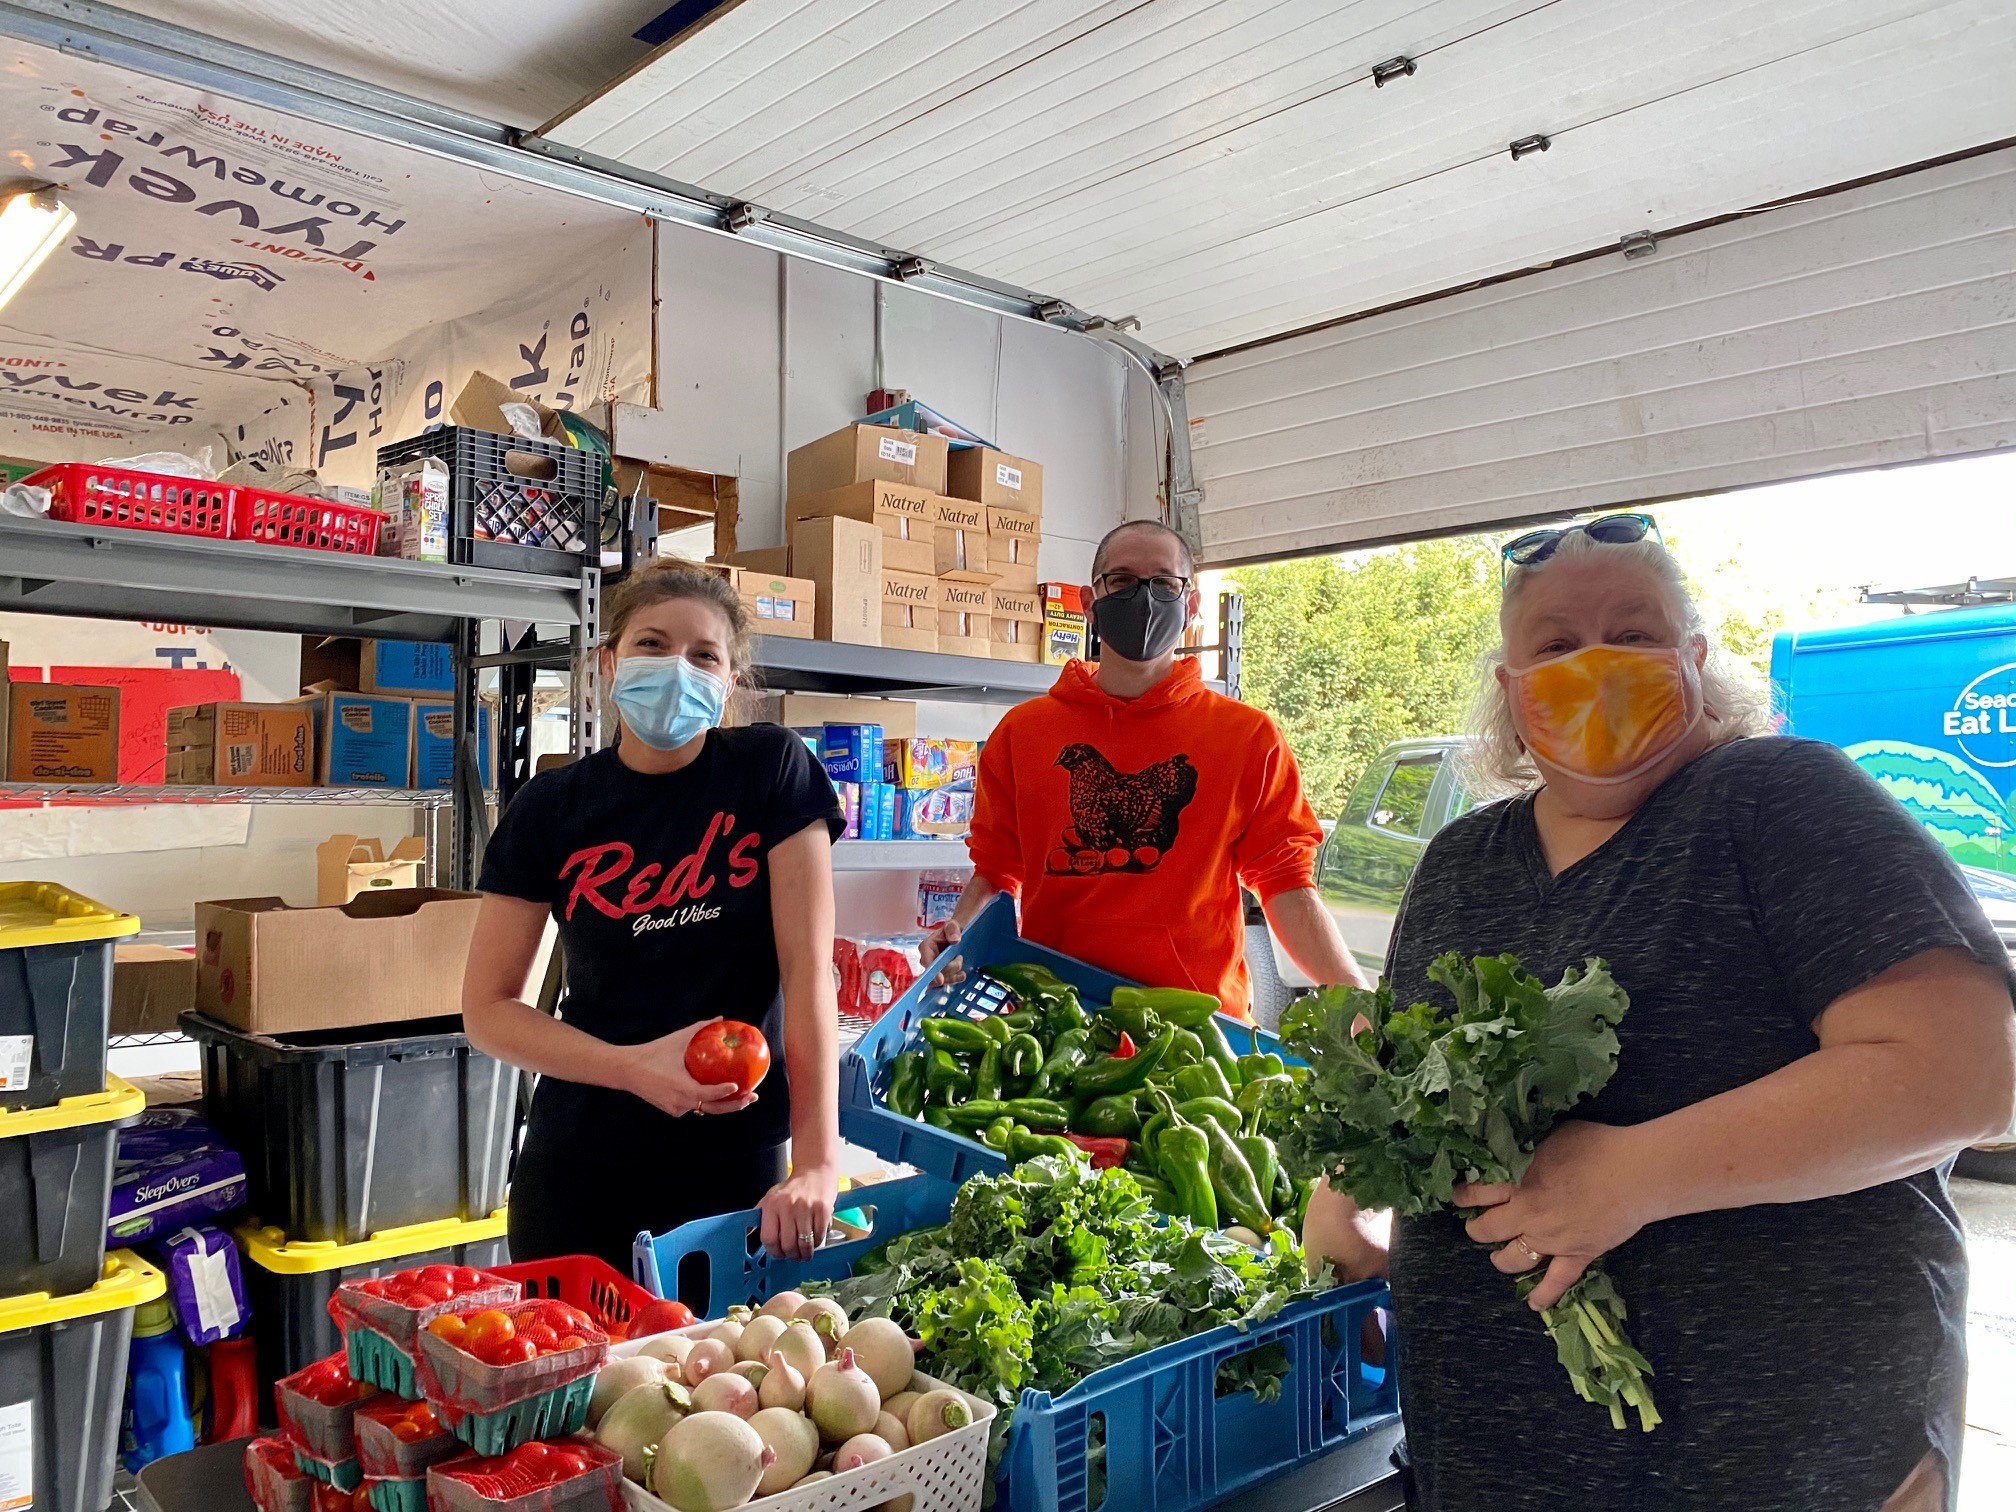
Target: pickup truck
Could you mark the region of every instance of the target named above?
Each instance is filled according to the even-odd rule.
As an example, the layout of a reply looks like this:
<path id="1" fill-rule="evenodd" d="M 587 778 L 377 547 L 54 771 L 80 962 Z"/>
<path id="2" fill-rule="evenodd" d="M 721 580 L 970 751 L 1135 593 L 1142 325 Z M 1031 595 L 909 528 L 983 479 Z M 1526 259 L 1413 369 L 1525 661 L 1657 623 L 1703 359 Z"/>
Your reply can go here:
<path id="1" fill-rule="evenodd" d="M 1382 750 L 1355 788 L 1318 854 L 1316 886 L 1352 953 L 1375 979 L 1382 973 L 1395 918 L 1407 884 L 1429 842 L 1441 828 L 1473 807 L 1474 799 L 1462 784 L 1459 758 L 1469 738 L 1448 736 L 1397 742 Z M 2016 966 L 2016 876 L 1962 864 L 1962 872 Z M 2016 1181 L 2016 1124 L 2006 1140 L 1963 1157 L 1962 1173 Z M 1283 993 L 1293 996 L 1313 985 L 1270 934 L 1274 967 Z"/>

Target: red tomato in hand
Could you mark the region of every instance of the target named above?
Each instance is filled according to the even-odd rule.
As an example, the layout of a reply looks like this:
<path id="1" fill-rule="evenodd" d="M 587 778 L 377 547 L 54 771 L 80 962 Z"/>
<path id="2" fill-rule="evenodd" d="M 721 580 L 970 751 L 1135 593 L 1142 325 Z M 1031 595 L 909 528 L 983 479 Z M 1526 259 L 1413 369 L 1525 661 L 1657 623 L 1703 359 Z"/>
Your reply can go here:
<path id="1" fill-rule="evenodd" d="M 633 1340 L 691 1326 L 696 1320 L 691 1310 L 678 1300 L 661 1299 L 651 1302 L 632 1322 L 627 1336 Z"/>
<path id="2" fill-rule="evenodd" d="M 684 1060 L 686 1072 L 702 1085 L 732 1084 L 744 1095 L 756 1089 L 770 1069 L 770 1052 L 761 1031 L 745 1023 L 723 1019 L 705 1025 L 689 1041 Z"/>

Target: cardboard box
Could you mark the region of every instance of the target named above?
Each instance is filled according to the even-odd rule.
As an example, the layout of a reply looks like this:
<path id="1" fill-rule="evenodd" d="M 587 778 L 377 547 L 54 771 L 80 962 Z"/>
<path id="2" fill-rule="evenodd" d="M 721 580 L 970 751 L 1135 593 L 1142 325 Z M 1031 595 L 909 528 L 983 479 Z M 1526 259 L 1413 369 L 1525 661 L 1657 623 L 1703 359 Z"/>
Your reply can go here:
<path id="1" fill-rule="evenodd" d="M 788 546 L 739 551 L 718 559 L 719 563 L 735 566 L 758 574 L 782 577 L 791 575 L 790 551 Z"/>
<path id="2" fill-rule="evenodd" d="M 946 624 L 954 616 L 941 616 L 941 626 L 936 640 L 939 653 L 985 659 L 992 659 L 992 642 L 984 628 L 987 623 L 984 617 L 972 617 L 972 622 L 962 631 L 955 631 Z"/>
<path id="3" fill-rule="evenodd" d="M 410 697 L 443 697 L 452 695 L 454 687 L 452 647 L 445 643 L 366 640 L 362 643 L 357 690 L 361 692 Z"/>
<path id="4" fill-rule="evenodd" d="M 923 488 L 877 479 L 801 498 L 793 498 L 786 507 L 791 520 L 836 516 L 875 523 L 892 539 L 929 543 L 937 518 L 940 495 Z"/>
<path id="5" fill-rule="evenodd" d="M 196 1008 L 221 1021 L 252 1033 L 296 1032 L 459 1015 L 462 979 L 481 894 L 421 888 L 364 893 L 342 907 L 290 908 L 277 897 L 201 902 L 195 908 L 197 951 Z"/>
<path id="6" fill-rule="evenodd" d="M 319 780 L 322 786 L 357 786 L 406 788 L 412 785 L 415 709 L 412 700 L 334 691 L 303 700 L 315 717 Z"/>
<path id="7" fill-rule="evenodd" d="M 115 783 L 118 779 L 120 691 L 114 687 L 77 686 L 35 682 L 9 682 L 7 690 L 9 704 L 6 773 L 9 781 L 43 783 Z"/>
<path id="8" fill-rule="evenodd" d="M 987 528 L 990 535 L 1009 540 L 1025 541 L 1033 545 L 1041 540 L 1043 532 L 1040 516 L 998 506 L 986 509 Z"/>
<path id="9" fill-rule="evenodd" d="M 880 601 L 886 551 L 891 543 L 876 523 L 842 515 L 830 515 L 795 521 L 791 527 L 790 556 L 796 572 L 815 586 L 813 629 L 817 639 L 848 644 L 881 645 Z"/>
<path id="10" fill-rule="evenodd" d="M 885 623 L 882 628 L 883 646 L 892 649 L 932 653 L 940 649 L 938 636 L 935 628 L 925 628 L 917 626 L 895 626 Z"/>
<path id="11" fill-rule="evenodd" d="M 1043 587 L 1045 610 L 1041 661 L 1048 664 L 1062 664 L 1085 655 L 1087 639 L 1087 618 L 1082 589 L 1075 585 L 1045 583 Z"/>
<path id="12" fill-rule="evenodd" d="M 1040 593 L 1041 581 L 1037 567 L 1033 564 L 1002 564 L 997 560 L 995 564 L 996 569 L 995 588 L 1016 593 Z"/>
<path id="13" fill-rule="evenodd" d="M 954 529 L 980 535 L 988 534 L 987 510 L 977 502 L 942 496 L 933 500 L 933 525 L 941 529 Z"/>
<path id="14" fill-rule="evenodd" d="M 988 597 L 988 613 L 994 621 L 1026 622 L 1041 623 L 1044 617 L 1044 601 L 1040 592 L 1005 589 L 997 583 L 990 589 Z"/>
<path id="15" fill-rule="evenodd" d="M 436 700 L 415 700 L 414 707 L 412 787 L 419 789 L 447 789 L 454 785 L 453 703 Z M 477 710 L 477 756 L 479 777 L 486 788 L 495 786 L 495 744 L 493 739 L 495 716 L 490 705 L 479 703 Z"/>
<path id="16" fill-rule="evenodd" d="M 931 570 L 937 577 L 975 584 L 992 583 L 995 576 L 989 569 L 991 538 L 983 533 L 958 528 L 938 527 L 933 532 L 934 551 Z"/>
<path id="17" fill-rule="evenodd" d="M 886 739 L 910 739 L 917 734 L 917 705 L 909 701 L 812 694 L 788 693 L 781 695 L 776 721 L 788 728 L 801 730 L 822 729 L 827 724 L 880 724 Z"/>
<path id="18" fill-rule="evenodd" d="M 880 480 L 912 486 L 940 496 L 946 492 L 948 441 L 940 435 L 854 424 L 790 452 L 787 461 L 787 499 L 794 501 L 866 481 Z"/>
<path id="19" fill-rule="evenodd" d="M 317 768 L 313 712 L 301 704 L 217 703 L 172 708 L 167 712 L 165 778 L 166 783 L 239 787 L 314 787 Z"/>
<path id="20" fill-rule="evenodd" d="M 754 633 L 809 639 L 814 635 L 816 589 L 813 581 L 756 572 L 749 568 L 712 562 L 709 567 L 727 578 L 751 619 Z"/>
<path id="21" fill-rule="evenodd" d="M 317 847 L 317 905 L 324 907 L 342 907 L 361 893 L 419 888 L 426 860 L 426 841 L 418 836 L 404 837 L 388 855 L 378 837 L 361 837 L 351 834 L 335 834 Z"/>
<path id="22" fill-rule="evenodd" d="M 9 780 L 10 749 L 8 737 L 10 710 L 9 645 L 4 639 L 0 639 L 0 781 Z"/>
<path id="23" fill-rule="evenodd" d="M 939 609 L 937 625 L 940 652 L 984 658 L 990 657 L 990 613 L 991 589 L 985 585 L 955 580 L 941 580 L 939 586 Z"/>
<path id="24" fill-rule="evenodd" d="M 891 628 L 937 631 L 936 613 L 941 603 L 941 585 L 935 577 L 888 570 L 886 566 L 882 576 L 883 627 L 885 632 Z M 893 644 L 884 633 L 883 644 Z"/>
<path id="25" fill-rule="evenodd" d="M 192 953 L 153 944 L 116 944 L 114 954 L 108 1033 L 115 1035 L 177 1033 L 179 1016 L 194 1006 L 196 959 Z"/>
<path id="26" fill-rule="evenodd" d="M 948 492 L 962 498 L 1040 516 L 1043 508 L 1042 465 L 986 447 L 967 447 L 952 452 L 948 462 Z"/>

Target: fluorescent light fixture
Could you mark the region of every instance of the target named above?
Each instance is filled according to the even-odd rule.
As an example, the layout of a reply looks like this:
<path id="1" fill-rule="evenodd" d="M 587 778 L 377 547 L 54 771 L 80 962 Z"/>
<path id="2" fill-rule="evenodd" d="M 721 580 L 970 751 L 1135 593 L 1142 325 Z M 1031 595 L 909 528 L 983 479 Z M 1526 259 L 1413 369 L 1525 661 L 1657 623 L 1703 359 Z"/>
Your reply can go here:
<path id="1" fill-rule="evenodd" d="M 59 201 L 53 185 L 19 190 L 0 199 L 0 308 L 5 306 L 69 233 L 78 220 L 74 211 Z"/>

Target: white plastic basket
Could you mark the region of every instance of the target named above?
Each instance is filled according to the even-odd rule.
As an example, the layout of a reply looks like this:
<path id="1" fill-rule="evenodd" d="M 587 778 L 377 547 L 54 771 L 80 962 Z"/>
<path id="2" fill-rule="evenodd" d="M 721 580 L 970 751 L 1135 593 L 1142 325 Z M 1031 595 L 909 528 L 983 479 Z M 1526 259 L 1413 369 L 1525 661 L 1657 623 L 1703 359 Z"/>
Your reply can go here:
<path id="1" fill-rule="evenodd" d="M 988 1442 L 996 1407 L 973 1395 L 961 1393 L 974 1416 L 969 1425 L 875 1462 L 801 1488 L 788 1490 L 745 1504 L 758 1512 L 848 1512 L 877 1507 L 904 1494 L 914 1497 L 912 1512 L 980 1512 L 986 1475 Z M 623 1483 L 626 1512 L 677 1512 L 645 1488 L 627 1480 Z M 611 1346 L 610 1361 L 637 1353 L 645 1339 Z M 920 1392 L 943 1388 L 947 1384 L 918 1372 L 911 1388 Z M 677 1332 L 697 1338 L 711 1331 L 721 1320 L 704 1321 Z"/>

